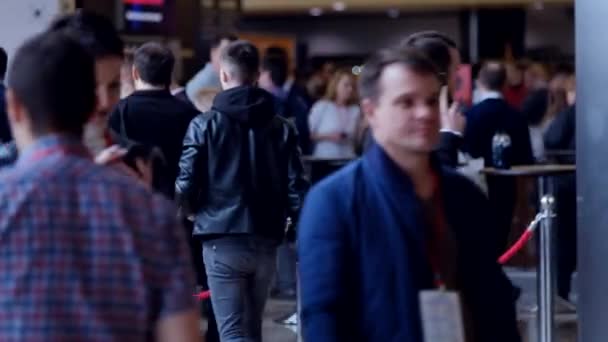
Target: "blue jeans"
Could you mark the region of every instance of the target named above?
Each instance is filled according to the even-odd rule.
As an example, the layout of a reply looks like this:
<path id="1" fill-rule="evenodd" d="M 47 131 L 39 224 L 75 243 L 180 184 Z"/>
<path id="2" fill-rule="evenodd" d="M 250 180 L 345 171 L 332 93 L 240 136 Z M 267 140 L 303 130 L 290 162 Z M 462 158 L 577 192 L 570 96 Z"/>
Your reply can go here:
<path id="1" fill-rule="evenodd" d="M 262 318 L 270 286 L 275 270 L 276 253 L 278 242 L 250 236 L 238 237 L 227 237 L 203 242 L 203 256 L 210 290 L 213 309 L 217 322 L 221 342 L 262 342 Z"/>
<path id="2" fill-rule="evenodd" d="M 296 255 L 295 244 L 286 242 L 278 246 L 277 272 L 275 285 L 275 289 L 280 293 L 286 293 L 296 290 Z"/>

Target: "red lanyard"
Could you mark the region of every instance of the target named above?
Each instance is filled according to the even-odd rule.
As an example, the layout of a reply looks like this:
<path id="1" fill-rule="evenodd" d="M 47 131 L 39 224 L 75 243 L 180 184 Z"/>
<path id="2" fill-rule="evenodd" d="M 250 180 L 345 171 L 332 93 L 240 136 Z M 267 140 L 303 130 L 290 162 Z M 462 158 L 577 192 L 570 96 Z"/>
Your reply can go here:
<path id="1" fill-rule="evenodd" d="M 434 182 L 434 190 L 433 203 L 434 211 L 433 223 L 431 226 L 431 232 L 429 240 L 428 238 L 427 248 L 429 260 L 434 279 L 433 278 L 434 284 L 437 288 L 445 288 L 445 283 L 441 274 L 442 246 L 441 242 L 446 233 L 446 223 L 444 215 L 442 198 L 440 188 L 439 177 L 434 172 L 433 176 Z"/>

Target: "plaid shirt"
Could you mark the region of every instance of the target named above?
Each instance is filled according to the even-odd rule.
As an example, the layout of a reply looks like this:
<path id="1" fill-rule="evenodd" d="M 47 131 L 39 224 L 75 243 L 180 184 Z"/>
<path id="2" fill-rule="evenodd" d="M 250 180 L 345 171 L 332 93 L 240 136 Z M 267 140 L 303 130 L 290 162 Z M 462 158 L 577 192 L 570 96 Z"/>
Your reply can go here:
<path id="1" fill-rule="evenodd" d="M 18 157 L 18 153 L 16 145 L 14 141 L 11 142 L 0 144 L 0 168 L 11 165 L 16 161 Z"/>
<path id="2" fill-rule="evenodd" d="M 0 171 L 0 341 L 139 341 L 151 339 L 157 320 L 172 314 L 195 308 L 192 293 L 194 285 L 189 249 L 182 229 L 177 223 L 173 207 L 159 195 L 153 195 L 137 182 L 109 168 L 95 165 L 80 142 L 63 137 L 50 136 L 41 139 L 21 155 L 16 164 Z"/>

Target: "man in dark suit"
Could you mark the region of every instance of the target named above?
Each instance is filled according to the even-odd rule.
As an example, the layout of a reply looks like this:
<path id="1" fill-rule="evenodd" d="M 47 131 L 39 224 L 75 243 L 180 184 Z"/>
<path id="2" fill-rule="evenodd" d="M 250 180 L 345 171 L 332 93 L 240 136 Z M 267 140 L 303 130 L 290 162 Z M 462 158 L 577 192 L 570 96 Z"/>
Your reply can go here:
<path id="1" fill-rule="evenodd" d="M 290 76 L 289 67 L 289 60 L 287 52 L 283 48 L 277 47 L 271 47 L 266 49 L 264 57 L 261 64 L 261 70 L 259 84 L 262 88 L 274 95 L 276 108 L 279 115 L 284 117 L 293 121 L 298 131 L 298 138 L 300 149 L 304 155 L 309 155 L 312 151 L 312 144 L 310 137 L 308 118 L 312 103 L 308 95 L 304 89 L 298 86 Z"/>
<path id="2" fill-rule="evenodd" d="M 511 165 L 528 165 L 534 163 L 528 126 L 524 117 L 504 100 L 502 92 L 506 84 L 506 70 L 503 64 L 497 63 L 488 63 L 481 67 L 479 78 L 479 87 L 482 100 L 466 113 L 467 121 L 464 137 L 464 149 L 474 158 L 483 158 L 486 166 L 493 166 L 492 143 L 494 136 L 498 133 L 505 133 L 510 137 L 511 143 L 509 161 Z M 489 197 L 493 213 L 499 222 L 496 228 L 496 255 L 499 256 L 507 246 L 508 239 L 516 198 L 516 184 L 514 179 L 499 177 L 487 177 Z"/>
<path id="3" fill-rule="evenodd" d="M 135 84 L 135 92 L 119 102 L 110 116 L 109 126 L 117 141 L 124 145 L 135 143 L 157 147 L 161 150 L 165 160 L 165 167 L 161 169 L 162 175 L 159 179 L 160 184 L 154 184 L 166 194 L 172 198 L 174 191 L 174 185 L 178 170 L 178 164 L 181 153 L 183 140 L 190 121 L 198 114 L 197 110 L 192 106 L 174 97 L 169 90 L 175 61 L 172 52 L 167 48 L 157 43 L 146 43 L 136 50 L 134 54 L 133 76 Z"/>
<path id="4" fill-rule="evenodd" d="M 557 286 L 558 294 L 568 301 L 571 289 L 571 277 L 576 268 L 577 254 L 577 214 L 576 191 L 576 175 L 565 175 L 555 179 L 555 194 L 558 199 L 556 211 L 558 216 L 556 231 L 557 239 Z M 573 165 L 576 161 L 576 109 L 574 103 L 568 108 L 558 114 L 545 132 L 544 143 L 547 150 L 565 150 L 572 151 L 571 155 L 558 158 L 558 162 Z"/>
<path id="5" fill-rule="evenodd" d="M 0 143 L 4 143 L 8 142 L 12 140 L 12 136 L 10 128 L 8 121 L 6 110 L 5 95 L 5 88 L 4 81 L 6 73 L 8 60 L 6 52 L 3 48 L 0 47 Z"/>
<path id="6" fill-rule="evenodd" d="M 419 297 L 419 292 L 444 287 L 462 298 L 466 340 L 502 342 L 515 342 L 520 340 L 516 326 L 513 288 L 495 259 L 491 245 L 487 243 L 487 228 L 493 226 L 486 198 L 473 184 L 450 169 L 441 167 L 432 153 L 439 139 L 439 95 L 441 84 L 434 64 L 416 51 L 391 49 L 376 53 L 366 64 L 360 77 L 361 104 L 373 132 L 375 143 L 361 158 L 317 184 L 307 196 L 299 225 L 298 243 L 303 331 L 304 339 L 317 342 L 352 341 L 384 341 L 423 342 Z"/>

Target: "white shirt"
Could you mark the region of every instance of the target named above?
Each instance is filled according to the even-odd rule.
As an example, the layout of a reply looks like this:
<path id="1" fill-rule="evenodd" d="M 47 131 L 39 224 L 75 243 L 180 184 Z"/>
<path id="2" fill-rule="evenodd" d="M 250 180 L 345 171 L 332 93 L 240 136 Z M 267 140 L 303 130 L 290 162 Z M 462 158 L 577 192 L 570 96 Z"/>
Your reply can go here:
<path id="1" fill-rule="evenodd" d="M 337 106 L 334 102 L 326 100 L 320 100 L 313 105 L 309 118 L 310 135 L 330 134 L 345 133 L 347 137 L 344 142 L 320 141 L 316 142 L 315 147 L 313 152 L 313 156 L 318 158 L 339 159 L 355 158 L 354 142 L 357 126 L 359 122 L 361 114 L 359 106 L 355 105 L 344 107 Z"/>
<path id="2" fill-rule="evenodd" d="M 532 150 L 534 156 L 537 161 L 542 161 L 545 157 L 544 135 L 552 121 L 550 120 L 535 126 L 529 126 L 529 130 Z"/>
<path id="3" fill-rule="evenodd" d="M 189 99 L 195 99 L 199 91 L 205 88 L 221 89 L 221 83 L 218 75 L 211 63 L 207 63 L 204 68 L 197 73 L 186 85 L 186 92 Z"/>
<path id="4" fill-rule="evenodd" d="M 478 98 L 479 102 L 483 102 L 484 100 L 491 99 L 502 99 L 503 97 L 502 93 L 495 91 L 485 90 L 479 89 L 479 91 Z"/>

